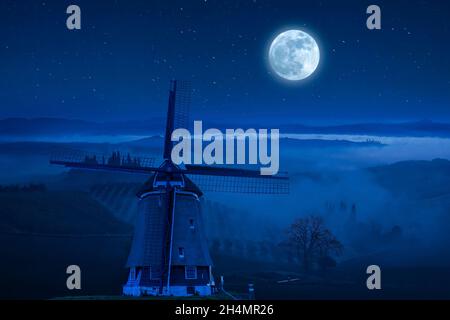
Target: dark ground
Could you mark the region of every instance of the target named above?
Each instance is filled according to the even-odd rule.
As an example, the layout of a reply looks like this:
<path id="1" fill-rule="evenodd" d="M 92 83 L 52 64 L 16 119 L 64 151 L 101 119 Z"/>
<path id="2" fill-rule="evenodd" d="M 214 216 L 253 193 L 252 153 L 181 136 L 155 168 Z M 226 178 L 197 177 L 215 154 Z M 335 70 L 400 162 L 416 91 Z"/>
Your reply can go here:
<path id="1" fill-rule="evenodd" d="M 130 238 L 122 237 L 52 238 L 33 236 L 1 235 L 0 242 L 9 245 L 1 246 L 1 255 L 8 263 L 0 263 L 0 271 L 3 276 L 0 282 L 0 299 L 43 299 L 72 296 L 120 296 L 121 287 L 126 281 L 127 273 L 124 267 L 130 242 Z M 374 298 L 393 299 L 450 299 L 450 276 L 447 268 L 441 267 L 405 268 L 382 267 L 382 291 L 368 291 L 365 285 L 366 278 L 365 265 L 340 266 L 325 273 L 316 273 L 307 276 L 296 271 L 298 267 L 249 261 L 242 260 L 238 258 L 212 255 L 215 263 L 214 273 L 217 279 L 223 274 L 227 291 L 246 294 L 248 283 L 254 283 L 256 299 L 370 299 Z M 66 267 L 71 264 L 78 264 L 82 271 L 82 289 L 78 291 L 70 291 L 66 289 Z M 300 280 L 284 283 L 276 283 L 289 278 Z"/>

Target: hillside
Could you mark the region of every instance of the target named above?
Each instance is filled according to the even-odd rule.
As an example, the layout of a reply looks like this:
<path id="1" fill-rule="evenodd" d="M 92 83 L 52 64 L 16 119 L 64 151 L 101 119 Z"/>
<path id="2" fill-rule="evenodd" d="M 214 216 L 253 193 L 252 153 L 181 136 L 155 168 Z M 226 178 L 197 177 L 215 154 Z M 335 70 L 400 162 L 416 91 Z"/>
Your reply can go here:
<path id="1" fill-rule="evenodd" d="M 132 227 L 115 219 L 108 210 L 90 198 L 88 194 L 81 192 L 51 192 L 0 192 L 0 240 L 4 245 L 0 246 L 0 273 L 8 276 L 0 277 L 0 298 L 50 298 L 57 295 L 90 294 L 99 294 L 107 292 L 111 294 L 120 294 L 121 283 L 126 279 L 126 269 L 124 268 L 131 240 Z M 79 265 L 82 271 L 82 292 L 73 292 L 66 289 L 66 267 L 73 264 Z"/>
<path id="2" fill-rule="evenodd" d="M 390 191 L 395 195 L 403 195 L 412 198 L 420 199 L 427 198 L 431 198 L 445 195 L 450 193 L 450 161 L 445 159 L 435 159 L 431 161 L 402 161 L 390 165 L 374 167 L 369 169 L 379 184 Z"/>
<path id="3" fill-rule="evenodd" d="M 0 194 L 0 231 L 10 231 L 40 233 L 63 234 L 102 234 L 131 233 L 133 228 L 116 220 L 107 209 L 99 204 L 87 194 L 80 192 L 4 192 Z"/>

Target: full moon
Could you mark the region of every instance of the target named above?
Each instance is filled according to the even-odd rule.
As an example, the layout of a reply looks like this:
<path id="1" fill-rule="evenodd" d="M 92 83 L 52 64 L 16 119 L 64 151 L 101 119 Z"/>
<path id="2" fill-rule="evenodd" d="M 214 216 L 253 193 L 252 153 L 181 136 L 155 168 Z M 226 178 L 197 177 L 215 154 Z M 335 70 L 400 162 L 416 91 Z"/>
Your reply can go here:
<path id="1" fill-rule="evenodd" d="M 313 37 L 306 33 L 300 30 L 288 30 L 278 35 L 271 44 L 269 51 L 269 58 L 270 64 L 276 74 L 285 79 L 293 81 L 303 80 L 311 75 L 316 69 L 319 63 L 320 57 L 319 47 Z"/>

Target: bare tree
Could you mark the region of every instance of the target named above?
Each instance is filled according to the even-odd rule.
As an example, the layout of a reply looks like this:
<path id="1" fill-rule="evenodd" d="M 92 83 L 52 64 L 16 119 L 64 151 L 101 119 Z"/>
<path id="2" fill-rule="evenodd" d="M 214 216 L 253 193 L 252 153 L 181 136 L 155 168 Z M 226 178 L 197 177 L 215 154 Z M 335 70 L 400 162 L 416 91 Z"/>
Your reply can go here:
<path id="1" fill-rule="evenodd" d="M 292 246 L 299 257 L 302 260 L 305 271 L 309 271 L 313 263 L 318 261 L 333 254 L 338 255 L 342 254 L 343 247 L 342 245 L 325 225 L 323 219 L 318 216 L 311 215 L 305 218 L 298 219 L 289 227 L 288 234 L 288 243 Z"/>

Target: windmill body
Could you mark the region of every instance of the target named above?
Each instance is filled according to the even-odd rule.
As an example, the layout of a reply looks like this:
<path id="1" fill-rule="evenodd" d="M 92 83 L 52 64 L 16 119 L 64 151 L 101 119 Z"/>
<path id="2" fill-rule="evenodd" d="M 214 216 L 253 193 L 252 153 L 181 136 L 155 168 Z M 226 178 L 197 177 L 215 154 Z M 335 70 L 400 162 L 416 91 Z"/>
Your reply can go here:
<path id="1" fill-rule="evenodd" d="M 155 185 L 156 174 L 149 181 L 138 194 L 139 208 L 131 250 L 127 262 L 127 266 L 130 270 L 128 280 L 123 289 L 123 293 L 127 295 L 139 296 L 143 294 L 152 295 L 169 294 L 177 296 L 194 295 L 211 295 L 213 286 L 212 263 L 207 246 L 207 242 L 204 233 L 200 202 L 201 192 L 187 177 L 181 176 L 179 181 L 174 184 L 172 191 Z M 168 270 L 164 265 L 170 265 L 170 276 Z M 170 278 L 169 282 L 164 280 Z"/>
<path id="2" fill-rule="evenodd" d="M 132 296 L 153 295 L 168 295 L 179 296 L 198 295 L 203 296 L 213 294 L 214 280 L 212 274 L 212 263 L 204 233 L 200 202 L 202 190 L 246 193 L 285 194 L 289 192 L 288 177 L 283 175 L 269 176 L 261 176 L 259 171 L 231 168 L 222 168 L 199 165 L 190 165 L 176 166 L 171 159 L 172 144 L 171 136 L 175 128 L 187 128 L 188 107 L 190 102 L 190 88 L 187 82 L 172 81 L 170 87 L 163 157 L 164 161 L 159 167 L 155 167 L 153 159 L 139 158 L 128 156 L 124 157 L 116 151 L 111 155 L 99 155 L 86 152 L 70 151 L 53 155 L 49 163 L 77 169 L 114 171 L 144 174 L 150 177 L 137 194 L 138 212 L 132 244 L 126 266 L 129 270 L 128 280 L 123 287 L 123 294 Z"/>

